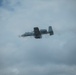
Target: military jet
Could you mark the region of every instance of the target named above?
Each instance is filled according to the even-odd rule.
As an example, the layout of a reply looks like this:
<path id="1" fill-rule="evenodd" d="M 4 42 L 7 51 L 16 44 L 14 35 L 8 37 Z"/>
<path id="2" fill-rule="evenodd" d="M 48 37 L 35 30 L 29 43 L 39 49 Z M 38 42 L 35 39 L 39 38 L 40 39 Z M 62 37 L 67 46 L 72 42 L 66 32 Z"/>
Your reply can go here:
<path id="1" fill-rule="evenodd" d="M 48 28 L 48 32 L 46 29 L 40 29 L 40 31 L 38 27 L 34 27 L 33 31 L 31 32 L 26 32 L 20 36 L 18 37 L 22 37 L 33 36 L 37 39 L 43 38 L 42 37 L 43 34 L 48 34 L 53 35 L 54 33 L 52 29 L 52 26 L 49 26 Z"/>

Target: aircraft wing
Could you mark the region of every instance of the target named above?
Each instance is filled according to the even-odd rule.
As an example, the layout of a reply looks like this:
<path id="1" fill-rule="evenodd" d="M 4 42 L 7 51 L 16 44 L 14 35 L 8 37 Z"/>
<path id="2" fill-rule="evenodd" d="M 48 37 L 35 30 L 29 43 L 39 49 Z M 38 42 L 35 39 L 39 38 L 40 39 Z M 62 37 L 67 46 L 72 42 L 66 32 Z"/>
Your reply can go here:
<path id="1" fill-rule="evenodd" d="M 41 38 L 41 34 L 38 27 L 34 27 L 34 34 L 35 38 Z"/>

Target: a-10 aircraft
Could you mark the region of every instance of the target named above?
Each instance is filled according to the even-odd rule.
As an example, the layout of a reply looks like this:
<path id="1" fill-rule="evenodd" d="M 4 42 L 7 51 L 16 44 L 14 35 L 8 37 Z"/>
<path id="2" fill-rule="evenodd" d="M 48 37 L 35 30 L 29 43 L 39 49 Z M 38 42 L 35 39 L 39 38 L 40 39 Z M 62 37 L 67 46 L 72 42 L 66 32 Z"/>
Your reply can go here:
<path id="1" fill-rule="evenodd" d="M 43 38 L 42 37 L 43 34 L 48 34 L 53 35 L 54 33 L 52 29 L 52 26 L 49 26 L 48 28 L 48 32 L 46 29 L 40 29 L 40 31 L 38 27 L 34 27 L 34 31 L 30 32 L 26 32 L 20 36 L 18 37 L 22 37 L 33 36 L 37 39 Z"/>

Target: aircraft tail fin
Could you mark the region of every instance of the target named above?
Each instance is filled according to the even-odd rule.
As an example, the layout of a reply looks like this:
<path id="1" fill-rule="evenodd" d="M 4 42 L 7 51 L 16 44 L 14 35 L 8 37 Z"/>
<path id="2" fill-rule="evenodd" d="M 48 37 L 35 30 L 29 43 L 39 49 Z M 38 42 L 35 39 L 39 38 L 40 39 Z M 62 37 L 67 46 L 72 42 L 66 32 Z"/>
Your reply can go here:
<path id="1" fill-rule="evenodd" d="M 53 35 L 54 33 L 52 29 L 52 26 L 49 26 L 48 31 L 50 35 Z"/>

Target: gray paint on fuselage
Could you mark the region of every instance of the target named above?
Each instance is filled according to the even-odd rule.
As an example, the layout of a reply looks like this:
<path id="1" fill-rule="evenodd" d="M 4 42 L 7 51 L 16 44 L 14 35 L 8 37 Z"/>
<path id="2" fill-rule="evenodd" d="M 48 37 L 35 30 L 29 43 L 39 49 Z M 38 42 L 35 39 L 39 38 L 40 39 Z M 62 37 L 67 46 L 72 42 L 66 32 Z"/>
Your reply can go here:
<path id="1" fill-rule="evenodd" d="M 41 29 L 40 32 L 42 34 L 47 34 L 48 33 L 46 29 Z"/>

